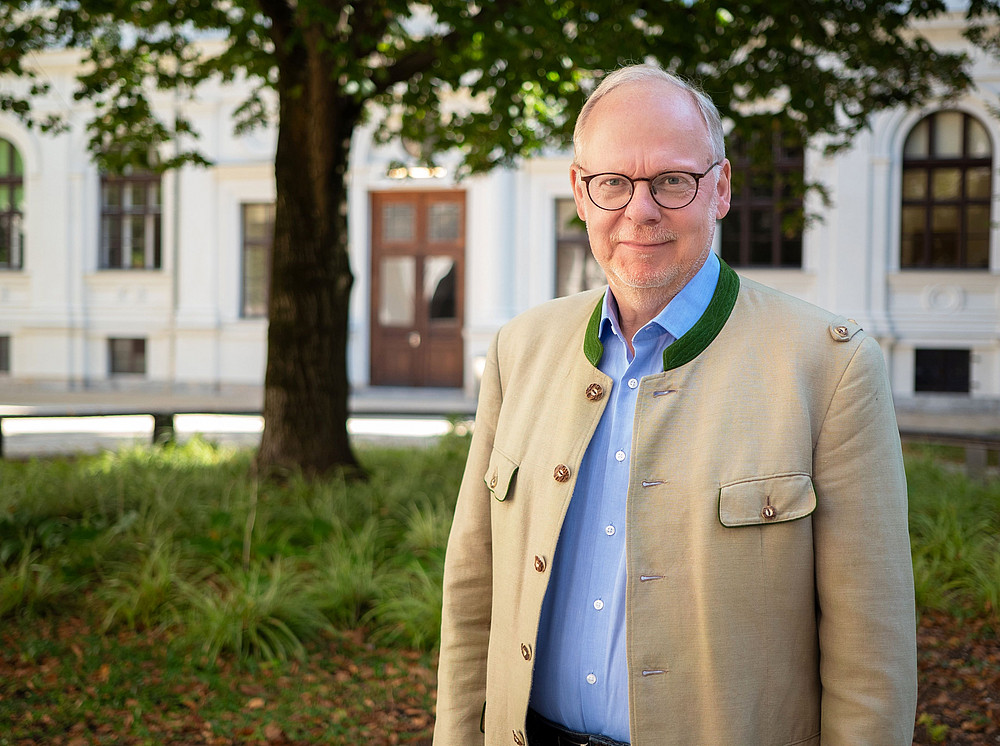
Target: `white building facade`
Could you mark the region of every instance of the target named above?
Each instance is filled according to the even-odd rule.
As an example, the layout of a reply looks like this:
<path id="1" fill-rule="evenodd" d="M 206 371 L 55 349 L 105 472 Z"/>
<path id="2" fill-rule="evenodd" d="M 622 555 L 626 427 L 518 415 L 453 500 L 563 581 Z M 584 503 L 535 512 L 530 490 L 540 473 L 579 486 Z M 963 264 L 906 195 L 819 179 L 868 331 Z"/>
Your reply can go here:
<path id="1" fill-rule="evenodd" d="M 56 52 L 41 59 L 52 89 L 35 110 L 69 115 L 70 131 L 49 136 L 0 114 L 0 397 L 6 380 L 69 390 L 210 390 L 262 386 L 265 366 L 267 263 L 274 203 L 273 130 L 235 137 L 231 117 L 245 92 L 237 87 L 207 89 L 194 102 L 163 96 L 156 104 L 165 112 L 181 106 L 202 136 L 197 147 L 214 164 L 153 176 L 103 177 L 86 152 L 86 106 L 72 100 L 74 55 Z M 917 111 L 898 110 L 878 115 L 848 149 L 828 158 L 816 143 L 804 150 L 775 143 L 775 172 L 769 181 L 745 180 L 718 232 L 716 248 L 739 272 L 859 321 L 883 346 L 898 406 L 914 408 L 1000 410 L 1000 211 L 997 165 L 1000 152 L 1000 63 L 976 56 L 973 71 L 977 87 L 957 100 Z M 356 393 L 381 387 L 450 389 L 474 395 L 478 370 L 492 335 L 501 324 L 529 306 L 603 281 L 589 258 L 583 226 L 574 219 L 567 152 L 527 160 L 517 168 L 455 182 L 448 170 L 398 169 L 404 149 L 375 147 L 368 131 L 355 136 L 349 178 L 349 243 L 356 280 L 351 305 L 349 376 Z M 782 222 L 784 173 L 798 173 L 826 188 L 830 204 L 811 196 L 806 211 L 818 217 L 801 230 Z M 961 22 L 957 18 L 923 30 L 941 48 L 960 44 Z M 736 172 L 746 167 L 733 153 Z"/>

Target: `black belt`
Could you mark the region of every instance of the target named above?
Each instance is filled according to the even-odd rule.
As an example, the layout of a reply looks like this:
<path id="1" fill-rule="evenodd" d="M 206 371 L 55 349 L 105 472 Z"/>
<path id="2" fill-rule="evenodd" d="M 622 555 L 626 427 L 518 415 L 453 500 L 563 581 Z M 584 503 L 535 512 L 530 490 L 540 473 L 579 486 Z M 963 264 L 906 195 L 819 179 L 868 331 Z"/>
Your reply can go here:
<path id="1" fill-rule="evenodd" d="M 603 736 L 577 732 L 569 730 L 545 718 L 533 710 L 529 708 L 527 715 L 526 726 L 528 746 L 629 746 L 628 742 L 619 741 Z"/>

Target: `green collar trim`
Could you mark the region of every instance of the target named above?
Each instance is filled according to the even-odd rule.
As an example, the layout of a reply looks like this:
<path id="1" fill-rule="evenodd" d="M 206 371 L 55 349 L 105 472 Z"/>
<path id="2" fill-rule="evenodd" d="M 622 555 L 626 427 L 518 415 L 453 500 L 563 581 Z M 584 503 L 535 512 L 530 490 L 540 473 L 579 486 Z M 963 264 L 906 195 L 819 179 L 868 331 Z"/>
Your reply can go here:
<path id="1" fill-rule="evenodd" d="M 585 335 L 583 350 L 586 356 L 593 366 L 597 367 L 603 355 L 604 347 L 600 340 L 599 331 L 604 300 L 604 296 L 601 296 L 590 318 Z"/>
<path id="2" fill-rule="evenodd" d="M 669 371 L 688 363 L 704 351 L 720 332 L 730 316 L 739 292 L 740 280 L 736 272 L 720 259 L 720 273 L 716 289 L 710 302 L 703 315 L 687 333 L 666 348 L 663 353 L 664 371 Z M 599 338 L 599 330 L 604 300 L 602 296 L 590 317 L 585 335 L 583 349 L 585 356 L 596 368 L 603 356 L 604 347 Z"/>

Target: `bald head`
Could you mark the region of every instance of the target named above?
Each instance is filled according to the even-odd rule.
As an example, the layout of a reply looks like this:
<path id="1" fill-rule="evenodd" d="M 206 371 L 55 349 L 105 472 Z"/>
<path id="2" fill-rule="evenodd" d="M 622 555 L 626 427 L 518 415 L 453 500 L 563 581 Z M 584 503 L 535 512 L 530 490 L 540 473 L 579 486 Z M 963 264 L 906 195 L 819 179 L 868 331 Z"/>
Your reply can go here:
<path id="1" fill-rule="evenodd" d="M 658 96 L 657 90 L 664 91 L 666 86 L 686 94 L 698 109 L 707 129 L 708 142 L 714 161 L 725 159 L 725 137 L 720 115 L 712 100 L 706 95 L 682 79 L 656 66 L 643 64 L 623 67 L 607 75 L 587 99 L 578 116 L 573 135 L 575 159 L 580 162 L 586 139 L 588 121 L 598 103 L 606 96 L 616 90 L 626 87 L 638 87 L 650 96 Z"/>

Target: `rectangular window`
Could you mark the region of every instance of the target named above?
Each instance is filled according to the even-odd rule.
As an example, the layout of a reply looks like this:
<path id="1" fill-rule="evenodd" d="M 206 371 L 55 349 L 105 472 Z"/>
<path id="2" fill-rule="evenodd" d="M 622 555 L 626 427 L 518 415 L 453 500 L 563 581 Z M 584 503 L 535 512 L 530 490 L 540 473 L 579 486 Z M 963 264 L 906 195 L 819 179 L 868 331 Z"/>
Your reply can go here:
<path id="1" fill-rule="evenodd" d="M 577 215 L 574 199 L 563 198 L 555 200 L 556 220 L 556 296 L 561 297 L 605 285 L 606 279 L 603 270 L 593 256 L 589 243 L 586 227 Z"/>
<path id="2" fill-rule="evenodd" d="M 10 336 L 0 336 L 0 374 L 5 374 L 10 373 Z"/>
<path id="3" fill-rule="evenodd" d="M 971 357 L 969 349 L 916 349 L 915 354 L 915 378 L 914 391 L 922 392 L 969 393 L 971 388 L 970 365 Z"/>
<path id="4" fill-rule="evenodd" d="M 159 269 L 161 265 L 161 194 L 160 175 L 148 171 L 121 176 L 101 175 L 101 213 L 100 268 L 105 269 Z"/>
<path id="5" fill-rule="evenodd" d="M 730 211 L 720 224 L 720 252 L 725 262 L 738 267 L 801 267 L 804 218 L 802 195 L 804 191 L 804 149 L 796 133 L 757 131 L 748 139 L 733 138 L 730 157 L 732 168 L 732 190 Z"/>
<path id="6" fill-rule="evenodd" d="M 274 230 L 274 203 L 244 204 L 242 208 L 242 251 L 241 316 L 245 318 L 265 318 L 268 313 L 268 305 L 270 278 L 270 264 Z"/>
<path id="7" fill-rule="evenodd" d="M 146 375 L 146 340 L 142 338 L 109 338 L 109 370 L 112 375 Z"/>

